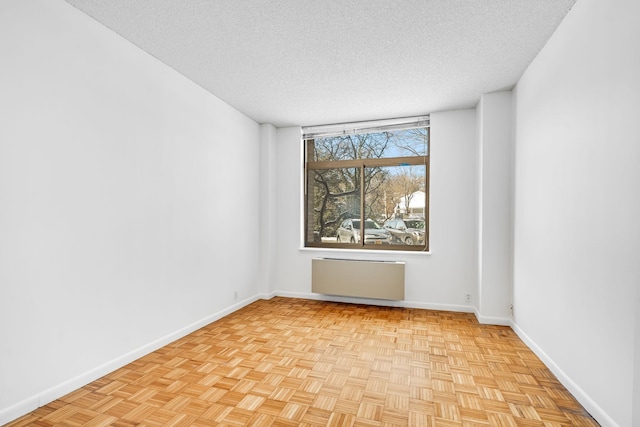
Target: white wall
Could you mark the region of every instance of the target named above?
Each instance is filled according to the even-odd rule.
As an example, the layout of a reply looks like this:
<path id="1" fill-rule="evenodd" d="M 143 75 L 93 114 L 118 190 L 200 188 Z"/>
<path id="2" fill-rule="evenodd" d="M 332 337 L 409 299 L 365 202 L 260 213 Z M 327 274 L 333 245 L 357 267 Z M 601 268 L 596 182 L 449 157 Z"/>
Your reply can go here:
<path id="1" fill-rule="evenodd" d="M 503 91 L 483 95 L 476 109 L 478 133 L 478 223 L 478 278 L 476 306 L 478 319 L 483 323 L 510 324 L 511 320 L 512 259 L 513 173 L 512 95 L 512 91 Z"/>
<path id="2" fill-rule="evenodd" d="M 275 280 L 276 288 L 280 294 L 296 296 L 315 297 L 311 292 L 311 259 L 315 257 L 334 256 L 357 259 L 396 260 L 406 261 L 405 290 L 405 304 L 418 307 L 471 311 L 473 307 L 465 302 L 465 294 L 473 292 L 477 279 L 477 211 L 476 207 L 477 179 L 475 110 L 462 110 L 453 112 L 435 113 L 431 115 L 430 248 L 430 254 L 341 251 L 337 250 L 301 249 L 301 132 L 299 128 L 278 129 L 276 140 L 277 232 Z"/>
<path id="3" fill-rule="evenodd" d="M 516 146 L 514 296 L 516 328 L 603 426 L 632 426 L 632 402 L 634 362 L 634 329 L 637 292 L 640 282 L 640 140 L 637 126 L 640 109 L 640 25 L 640 3 L 634 0 L 599 1 L 579 0 L 553 36 L 522 77 L 515 90 Z"/>
<path id="4" fill-rule="evenodd" d="M 61 0 L 2 0 L 0 8 L 0 425 L 230 310 L 257 294 L 257 268 L 260 255 L 250 232 L 259 228 L 258 208 L 237 203 L 242 200 L 258 200 L 260 126 Z"/>
<path id="5" fill-rule="evenodd" d="M 432 113 L 430 254 L 301 249 L 301 129 L 260 126 L 60 0 L 2 0 L 0 10 L 0 423 L 6 422 L 256 298 L 273 294 L 321 298 L 311 293 L 311 258 L 325 256 L 406 261 L 406 300 L 401 305 L 477 312 L 489 319 L 503 318 L 509 298 L 508 225 L 509 194 L 504 182 L 511 172 L 502 151 L 508 144 L 507 94 L 485 95 L 477 110 Z M 603 425 L 627 426 L 640 419 L 639 401 L 639 247 L 640 141 L 631 125 L 640 111 L 640 51 L 637 47 L 639 2 L 580 0 L 518 84 L 514 97 L 515 139 L 514 296 L 516 329 Z M 256 200 L 257 207 L 246 209 L 243 200 Z M 464 302 L 467 292 L 475 297 L 471 304 Z M 237 167 L 228 158 L 244 159 Z"/>
<path id="6" fill-rule="evenodd" d="M 640 290 L 636 289 L 635 310 L 636 314 L 635 329 L 635 355 L 633 363 L 634 372 L 633 379 L 633 385 L 632 418 L 633 422 L 632 425 L 640 425 Z"/>
<path id="7" fill-rule="evenodd" d="M 274 272 L 276 256 L 276 243 L 277 239 L 276 226 L 276 196 L 277 192 L 276 181 L 276 128 L 270 124 L 260 124 L 260 222 L 258 231 L 260 248 L 260 272 L 259 277 L 260 293 L 267 295 L 273 293 L 275 284 L 274 279 Z"/>

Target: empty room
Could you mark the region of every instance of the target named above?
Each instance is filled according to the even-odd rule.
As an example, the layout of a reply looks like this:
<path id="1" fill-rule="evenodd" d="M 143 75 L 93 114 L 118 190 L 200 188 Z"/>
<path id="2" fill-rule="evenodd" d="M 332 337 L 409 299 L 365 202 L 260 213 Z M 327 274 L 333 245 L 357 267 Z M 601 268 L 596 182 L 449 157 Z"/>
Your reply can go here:
<path id="1" fill-rule="evenodd" d="M 15 426 L 513 426 L 640 426 L 640 137 L 634 126 L 640 116 L 640 3 L 636 0 L 439 0 L 375 1 L 213 0 L 0 0 L 0 425 Z"/>

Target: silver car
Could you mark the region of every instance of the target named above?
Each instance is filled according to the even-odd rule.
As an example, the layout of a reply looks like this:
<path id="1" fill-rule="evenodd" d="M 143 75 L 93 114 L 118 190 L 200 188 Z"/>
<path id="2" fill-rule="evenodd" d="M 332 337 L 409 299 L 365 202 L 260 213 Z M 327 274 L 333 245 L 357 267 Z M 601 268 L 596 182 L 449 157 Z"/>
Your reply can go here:
<path id="1" fill-rule="evenodd" d="M 345 219 L 337 230 L 337 243 L 361 243 L 360 232 L 360 219 Z M 386 230 L 380 227 L 375 221 L 369 219 L 365 221 L 364 240 L 364 244 L 390 244 L 392 238 L 390 233 Z"/>
<path id="2" fill-rule="evenodd" d="M 391 233 L 395 242 L 402 243 L 408 245 L 425 245 L 425 220 L 418 218 L 409 218 L 401 219 L 400 218 L 387 220 L 382 227 Z"/>

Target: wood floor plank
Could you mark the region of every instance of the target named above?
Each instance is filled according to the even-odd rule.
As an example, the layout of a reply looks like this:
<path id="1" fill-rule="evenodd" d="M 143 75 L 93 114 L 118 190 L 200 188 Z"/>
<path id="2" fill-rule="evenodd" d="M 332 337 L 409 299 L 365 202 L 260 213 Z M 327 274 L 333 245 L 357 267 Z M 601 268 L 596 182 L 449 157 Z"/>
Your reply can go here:
<path id="1" fill-rule="evenodd" d="M 285 298 L 275 298 L 267 301 L 258 301 L 219 320 L 10 423 L 6 427 L 43 426 L 251 426 L 264 427 L 287 426 L 375 426 L 380 427 L 419 426 L 495 426 L 578 426 L 591 427 L 599 426 L 509 327 L 480 325 L 472 314 L 336 303 Z"/>

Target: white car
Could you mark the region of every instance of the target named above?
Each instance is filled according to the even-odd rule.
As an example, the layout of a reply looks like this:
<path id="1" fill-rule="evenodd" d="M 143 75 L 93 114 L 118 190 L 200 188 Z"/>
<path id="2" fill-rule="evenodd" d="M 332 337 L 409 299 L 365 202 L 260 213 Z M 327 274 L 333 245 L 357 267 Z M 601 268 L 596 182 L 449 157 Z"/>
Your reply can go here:
<path id="1" fill-rule="evenodd" d="M 361 241 L 360 235 L 361 231 L 360 224 L 360 219 L 345 219 L 337 230 L 336 238 L 338 243 L 360 243 Z M 364 240 L 364 244 L 390 244 L 392 239 L 391 234 L 386 230 L 380 227 L 375 221 L 369 219 L 365 221 Z"/>

